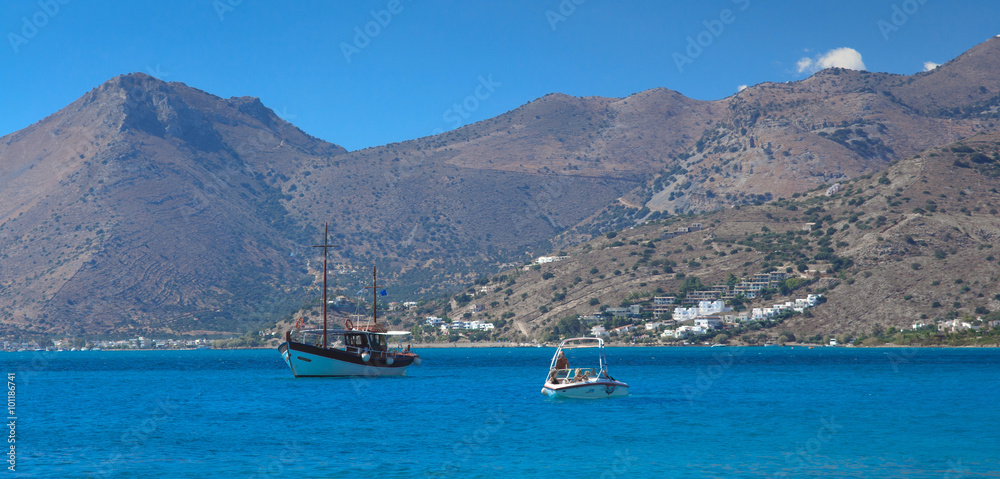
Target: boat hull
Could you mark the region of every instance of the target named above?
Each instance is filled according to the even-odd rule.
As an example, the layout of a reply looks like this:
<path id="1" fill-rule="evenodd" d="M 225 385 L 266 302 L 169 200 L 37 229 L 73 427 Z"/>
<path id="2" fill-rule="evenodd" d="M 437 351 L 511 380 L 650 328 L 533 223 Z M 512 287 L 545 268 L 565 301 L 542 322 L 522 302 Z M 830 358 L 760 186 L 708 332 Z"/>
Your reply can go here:
<path id="1" fill-rule="evenodd" d="M 279 347 L 279 351 L 295 377 L 334 377 L 357 376 L 371 377 L 388 376 L 405 376 L 407 367 L 413 364 L 417 356 L 409 355 L 393 355 L 391 362 L 384 357 L 373 357 L 366 361 L 356 355 L 338 350 L 321 348 L 301 343 L 291 342 L 284 342 Z"/>
<path id="2" fill-rule="evenodd" d="M 596 399 L 614 397 L 623 397 L 629 395 L 629 386 L 623 382 L 613 381 L 600 380 L 581 383 L 575 383 L 555 385 L 551 383 L 545 383 L 541 393 L 549 397 L 581 399 Z"/>

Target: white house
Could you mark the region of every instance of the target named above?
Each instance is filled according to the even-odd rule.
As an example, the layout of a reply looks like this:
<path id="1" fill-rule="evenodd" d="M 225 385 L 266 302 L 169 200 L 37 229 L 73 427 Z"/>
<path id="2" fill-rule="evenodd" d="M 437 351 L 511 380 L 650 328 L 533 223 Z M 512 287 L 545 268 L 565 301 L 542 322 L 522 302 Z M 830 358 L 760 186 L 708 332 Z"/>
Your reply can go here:
<path id="1" fill-rule="evenodd" d="M 752 311 L 752 318 L 755 320 L 762 320 L 771 318 L 775 316 L 779 312 L 772 308 L 754 308 Z"/>
<path id="2" fill-rule="evenodd" d="M 439 317 L 433 316 L 429 316 L 427 317 L 426 318 L 426 324 L 430 325 L 435 326 L 443 324 L 443 319 Z"/>
<path id="3" fill-rule="evenodd" d="M 698 316 L 698 312 L 697 308 L 691 308 L 675 307 L 673 313 L 673 319 L 677 321 L 685 321 L 692 320 Z"/>
<path id="4" fill-rule="evenodd" d="M 535 264 L 544 264 L 556 262 L 561 261 L 568 258 L 568 256 L 541 256 L 534 261 Z"/>
<path id="5" fill-rule="evenodd" d="M 721 328 L 722 322 L 718 317 L 706 317 L 704 318 L 699 318 L 695 319 L 695 326 L 703 328 L 706 330 Z"/>
<path id="6" fill-rule="evenodd" d="M 692 326 L 689 325 L 685 326 L 678 327 L 675 333 L 675 337 L 682 338 L 680 337 L 685 337 L 690 334 L 702 334 L 707 333 L 708 329 L 702 326 Z"/>
<path id="7" fill-rule="evenodd" d="M 713 301 L 699 301 L 699 315 L 704 316 L 721 312 L 728 310 L 730 308 L 726 308 L 724 301 L 720 300 Z"/>
<path id="8" fill-rule="evenodd" d="M 631 324 L 627 325 L 626 325 L 616 328 L 615 327 L 612 331 L 619 333 L 617 334 L 622 334 L 630 332 L 634 330 L 635 326 Z"/>
<path id="9" fill-rule="evenodd" d="M 980 328 L 979 326 L 975 326 L 968 322 L 964 322 L 959 319 L 953 319 L 955 320 L 945 321 L 942 323 L 938 324 L 938 331 L 949 331 L 954 332 L 968 329 L 979 330 Z"/>
<path id="10" fill-rule="evenodd" d="M 591 327 L 591 335 L 597 337 L 607 337 L 609 334 L 607 330 L 601 325 Z"/>

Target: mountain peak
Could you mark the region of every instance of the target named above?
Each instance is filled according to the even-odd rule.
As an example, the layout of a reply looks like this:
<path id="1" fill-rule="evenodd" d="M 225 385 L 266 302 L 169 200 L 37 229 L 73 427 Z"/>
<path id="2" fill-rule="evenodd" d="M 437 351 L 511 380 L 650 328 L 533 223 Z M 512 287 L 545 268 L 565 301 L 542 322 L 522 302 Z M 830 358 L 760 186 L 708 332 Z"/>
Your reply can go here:
<path id="1" fill-rule="evenodd" d="M 225 101 L 242 113 L 252 117 L 259 121 L 266 126 L 273 129 L 277 127 L 279 123 L 284 121 L 272 110 L 264 105 L 258 97 L 246 96 L 240 97 L 232 97 Z"/>
<path id="2" fill-rule="evenodd" d="M 153 84 L 166 84 L 167 82 L 148 74 L 141 72 L 133 72 L 130 73 L 119 75 L 109 80 L 105 83 L 116 82 L 141 82 Z"/>
<path id="3" fill-rule="evenodd" d="M 906 79 L 905 83 L 894 89 L 895 96 L 908 105 L 921 111 L 933 114 L 942 114 L 961 106 L 981 104 L 1000 94 L 1000 88 L 996 81 L 994 72 L 1000 65 L 1000 38 L 993 37 L 975 46 L 953 59 L 926 72 L 917 73 Z"/>
<path id="4" fill-rule="evenodd" d="M 124 114 L 121 130 L 133 128 L 161 137 L 171 136 L 182 140 L 203 151 L 217 151 L 223 147 L 220 135 L 208 120 L 201 109 L 190 107 L 183 97 L 172 85 L 148 75 L 139 73 L 115 77 L 123 99 L 122 105 Z"/>
<path id="5" fill-rule="evenodd" d="M 159 92 L 166 93 L 170 88 L 168 83 L 147 74 L 139 72 L 135 72 L 117 76 L 108 80 L 90 92 L 91 100 L 114 101 L 120 99 L 128 101 L 133 101 L 147 97 Z"/>
<path id="6" fill-rule="evenodd" d="M 966 68 L 974 68 L 986 66 L 991 66 L 997 62 L 997 55 L 1000 55 L 1000 36 L 992 37 L 978 44 L 941 66 L 952 65 L 961 65 Z"/>

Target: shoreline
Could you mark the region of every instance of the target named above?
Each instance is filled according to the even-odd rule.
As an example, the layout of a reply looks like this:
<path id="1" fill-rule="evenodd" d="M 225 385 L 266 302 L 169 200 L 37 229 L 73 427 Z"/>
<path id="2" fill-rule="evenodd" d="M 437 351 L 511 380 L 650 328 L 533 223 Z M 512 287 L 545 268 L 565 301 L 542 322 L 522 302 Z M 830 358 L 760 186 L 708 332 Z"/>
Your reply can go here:
<path id="1" fill-rule="evenodd" d="M 464 348 L 473 349 L 496 348 L 556 348 L 559 344 L 538 343 L 488 342 L 445 342 L 411 343 L 412 349 L 459 349 Z M 769 345 L 765 347 L 783 348 L 828 349 L 871 349 L 930 348 L 953 349 L 971 348 L 990 349 L 1000 348 L 1000 344 L 952 346 L 946 345 L 908 345 L 886 344 L 875 346 L 831 346 L 803 343 L 790 343 L 783 346 L 777 345 Z M 0 352 L 13 353 L 36 352 L 40 353 L 73 352 L 116 352 L 139 351 L 189 351 L 212 350 L 276 350 L 276 347 L 208 348 L 156 349 L 152 348 L 138 349 L 106 349 L 83 351 L 57 350 L 30 350 L 18 351 L 4 350 Z M 684 345 L 672 344 L 638 344 L 605 342 L 605 347 L 633 347 L 638 348 L 661 347 L 692 348 L 711 348 L 713 345 L 695 344 Z M 728 344 L 721 347 L 734 348 L 764 348 L 764 345 Z"/>

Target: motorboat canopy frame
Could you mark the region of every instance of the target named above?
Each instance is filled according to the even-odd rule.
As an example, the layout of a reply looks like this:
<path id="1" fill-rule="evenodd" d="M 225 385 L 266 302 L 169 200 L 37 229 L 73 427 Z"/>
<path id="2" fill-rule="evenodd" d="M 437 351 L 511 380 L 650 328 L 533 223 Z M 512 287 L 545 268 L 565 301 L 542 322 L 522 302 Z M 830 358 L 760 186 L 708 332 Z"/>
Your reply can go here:
<path id="1" fill-rule="evenodd" d="M 602 338 L 586 337 L 578 337 L 576 338 L 569 338 L 562 341 L 558 347 L 556 353 L 554 354 L 550 364 L 550 371 L 555 370 L 559 355 L 563 350 L 587 348 L 599 348 L 599 365 L 597 375 L 607 375 L 606 360 L 604 350 L 604 342 Z"/>

